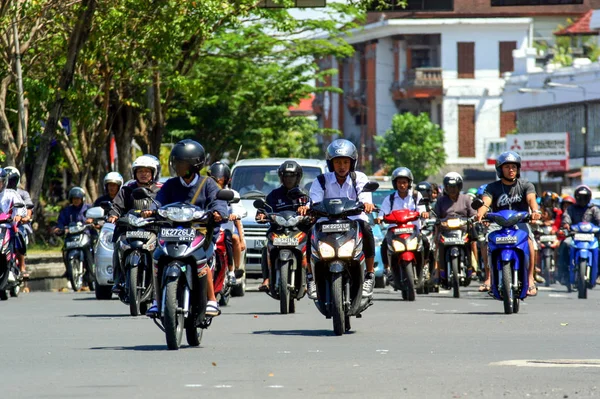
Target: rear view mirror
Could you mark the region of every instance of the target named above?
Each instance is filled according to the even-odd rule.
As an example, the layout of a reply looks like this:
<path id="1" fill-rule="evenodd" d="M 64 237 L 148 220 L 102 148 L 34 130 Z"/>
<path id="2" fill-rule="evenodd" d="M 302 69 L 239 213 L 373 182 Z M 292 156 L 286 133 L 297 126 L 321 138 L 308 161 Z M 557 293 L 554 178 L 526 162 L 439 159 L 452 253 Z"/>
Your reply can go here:
<path id="1" fill-rule="evenodd" d="M 132 197 L 136 200 L 141 200 L 149 198 L 151 198 L 151 192 L 146 188 L 142 187 L 138 187 L 132 191 Z"/>
<path id="2" fill-rule="evenodd" d="M 27 204 L 26 207 L 28 210 L 34 209 L 35 207 L 35 205 L 33 204 Z"/>
<path id="3" fill-rule="evenodd" d="M 426 205 L 430 203 L 431 202 L 430 199 L 426 198 L 422 198 L 419 202 L 418 206 L 419 205 Z"/>
<path id="4" fill-rule="evenodd" d="M 362 190 L 362 192 L 372 192 L 376 191 L 379 187 L 379 183 L 378 183 L 374 181 L 368 181 L 370 182 L 366 183 Z"/>
<path id="5" fill-rule="evenodd" d="M 477 210 L 483 206 L 484 206 L 484 204 L 482 200 L 478 198 L 476 198 L 472 201 L 471 206 L 471 208 L 475 210 Z"/>
<path id="6" fill-rule="evenodd" d="M 234 198 L 234 192 L 231 190 L 226 189 L 222 189 L 217 192 L 216 198 L 219 200 L 228 201 L 228 202 L 233 200 Z"/>
<path id="7" fill-rule="evenodd" d="M 101 209 L 103 208 L 99 206 L 97 207 L 93 207 L 87 210 L 86 213 L 86 217 L 92 219 L 101 219 L 103 218 L 105 214 L 104 209 Z"/>
<path id="8" fill-rule="evenodd" d="M 25 207 L 25 204 L 21 203 L 17 203 L 13 204 L 13 207 L 16 208 L 21 208 Z"/>
<path id="9" fill-rule="evenodd" d="M 109 211 L 112 207 L 112 202 L 110 201 L 101 201 L 99 205 L 104 211 Z"/>
<path id="10" fill-rule="evenodd" d="M 261 199 L 258 199 L 253 202 L 253 206 L 257 209 L 263 209 L 267 206 L 266 205 L 265 201 Z"/>
<path id="11" fill-rule="evenodd" d="M 297 200 L 301 198 L 309 196 L 308 195 L 308 193 L 303 189 L 299 187 L 296 187 L 292 189 L 287 193 L 287 197 L 292 200 Z"/>

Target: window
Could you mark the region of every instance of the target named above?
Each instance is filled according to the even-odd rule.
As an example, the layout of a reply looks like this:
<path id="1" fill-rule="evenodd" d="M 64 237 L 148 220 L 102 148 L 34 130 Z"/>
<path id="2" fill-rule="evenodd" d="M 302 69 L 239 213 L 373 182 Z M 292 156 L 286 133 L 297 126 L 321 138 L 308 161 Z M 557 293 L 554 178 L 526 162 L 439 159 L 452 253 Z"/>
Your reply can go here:
<path id="1" fill-rule="evenodd" d="M 549 5 L 562 5 L 583 4 L 583 0 L 491 0 L 491 6 L 533 6 L 538 5 L 542 6 Z"/>
<path id="2" fill-rule="evenodd" d="M 514 62 L 512 52 L 517 48 L 517 42 L 513 41 L 507 42 L 499 42 L 499 74 L 502 78 L 502 74 L 506 72 L 514 72 Z"/>
<path id="3" fill-rule="evenodd" d="M 398 0 L 385 0 L 383 7 L 380 7 L 382 0 L 372 0 L 367 7 L 368 12 L 394 11 L 398 12 L 407 11 L 453 11 L 453 0 L 406 0 L 406 6 L 403 5 L 404 1 Z"/>
<path id="4" fill-rule="evenodd" d="M 516 112 L 501 112 L 500 119 L 500 137 L 506 137 L 507 133 L 514 131 L 516 128 Z"/>
<path id="5" fill-rule="evenodd" d="M 411 49 L 411 69 L 422 67 L 428 67 L 432 66 L 431 64 L 430 49 Z"/>
<path id="6" fill-rule="evenodd" d="M 458 151 L 459 157 L 475 157 L 475 105 L 458 105 L 459 131 L 458 138 Z"/>
<path id="7" fill-rule="evenodd" d="M 475 43 L 473 42 L 458 42 L 457 45 L 457 66 L 458 78 L 463 79 L 472 79 L 476 76 L 474 74 L 475 68 L 475 57 L 474 53 Z"/>

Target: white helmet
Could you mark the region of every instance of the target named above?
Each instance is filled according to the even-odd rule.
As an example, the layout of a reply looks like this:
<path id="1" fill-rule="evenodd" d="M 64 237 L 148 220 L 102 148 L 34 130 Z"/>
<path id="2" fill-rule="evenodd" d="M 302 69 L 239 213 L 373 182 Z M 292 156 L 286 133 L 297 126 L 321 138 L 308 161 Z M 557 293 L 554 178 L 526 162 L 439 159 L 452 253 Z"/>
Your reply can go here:
<path id="1" fill-rule="evenodd" d="M 104 187 L 106 191 L 107 189 L 107 184 L 110 183 L 114 183 L 118 185 L 120 190 L 122 186 L 124 181 L 122 176 L 120 173 L 116 172 L 109 172 L 104 178 Z"/>
<path id="2" fill-rule="evenodd" d="M 138 168 L 148 168 L 152 170 L 153 176 L 152 182 L 157 182 L 160 177 L 161 168 L 159 160 L 154 155 L 146 154 L 139 157 L 133 162 L 132 167 L 132 175 L 135 180 L 135 173 Z"/>

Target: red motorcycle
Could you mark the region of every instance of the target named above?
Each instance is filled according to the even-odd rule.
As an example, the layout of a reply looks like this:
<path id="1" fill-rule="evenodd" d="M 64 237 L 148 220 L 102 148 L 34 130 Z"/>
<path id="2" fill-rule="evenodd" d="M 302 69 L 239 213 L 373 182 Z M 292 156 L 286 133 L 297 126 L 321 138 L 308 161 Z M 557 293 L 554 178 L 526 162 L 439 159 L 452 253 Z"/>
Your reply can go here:
<path id="1" fill-rule="evenodd" d="M 220 229 L 215 248 L 215 264 L 213 272 L 213 283 L 217 301 L 222 306 L 226 306 L 228 303 L 231 296 L 231 286 L 228 282 L 227 277 L 229 260 L 227 254 L 224 231 Z"/>
<path id="2" fill-rule="evenodd" d="M 423 269 L 424 251 L 423 244 L 416 226 L 412 223 L 420 218 L 420 212 L 403 209 L 401 210 L 394 210 L 389 214 L 384 216 L 384 221 L 390 225 L 386 234 L 386 240 L 388 251 L 388 262 L 393 275 L 393 285 L 395 290 L 401 290 L 403 300 L 415 301 L 415 289 L 420 289 L 424 286 Z"/>
<path id="3" fill-rule="evenodd" d="M 15 297 L 19 296 L 22 279 L 18 262 L 15 250 L 15 239 L 17 232 L 17 228 L 13 221 L 12 214 L 1 213 L 0 218 L 0 300 L 7 300 L 9 293 L 11 297 Z"/>

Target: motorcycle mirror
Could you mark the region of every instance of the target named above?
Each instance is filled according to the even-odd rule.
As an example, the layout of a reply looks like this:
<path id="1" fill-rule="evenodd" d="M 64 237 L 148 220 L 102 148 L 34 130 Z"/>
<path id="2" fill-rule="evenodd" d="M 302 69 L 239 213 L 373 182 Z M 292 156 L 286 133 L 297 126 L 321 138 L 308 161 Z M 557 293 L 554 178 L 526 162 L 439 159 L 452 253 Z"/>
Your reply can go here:
<path id="1" fill-rule="evenodd" d="M 141 200 L 149 198 L 151 198 L 150 191 L 146 188 L 142 187 L 138 187 L 132 191 L 132 197 L 136 200 Z"/>
<path id="2" fill-rule="evenodd" d="M 241 200 L 240 195 L 236 193 L 238 192 L 234 192 L 234 198 L 228 202 L 231 204 L 239 203 Z"/>
<path id="3" fill-rule="evenodd" d="M 108 211 L 112 208 L 112 202 L 110 201 L 101 201 L 99 205 L 103 210 Z"/>
<path id="4" fill-rule="evenodd" d="M 17 203 L 13 204 L 13 207 L 16 208 L 21 208 L 25 207 L 25 204 L 21 203 Z"/>
<path id="5" fill-rule="evenodd" d="M 266 204 L 264 200 L 260 199 L 257 199 L 253 202 L 253 206 L 257 209 L 264 209 L 266 206 Z"/>
<path id="6" fill-rule="evenodd" d="M 471 208 L 475 210 L 477 210 L 483 206 L 484 206 L 484 204 L 482 200 L 478 198 L 476 198 L 472 201 L 471 206 Z"/>
<path id="7" fill-rule="evenodd" d="M 34 209 L 35 205 L 33 204 L 27 204 L 26 207 L 28 210 Z"/>
<path id="8" fill-rule="evenodd" d="M 372 192 L 376 191 L 379 187 L 379 183 L 378 183 L 374 181 L 368 181 L 370 182 L 366 183 L 362 190 L 362 192 Z"/>
<path id="9" fill-rule="evenodd" d="M 228 201 L 228 202 L 233 200 L 234 198 L 234 192 L 231 190 L 226 189 L 222 189 L 217 192 L 216 198 L 219 200 Z"/>
<path id="10" fill-rule="evenodd" d="M 287 197 L 292 200 L 298 200 L 304 197 L 308 197 L 308 193 L 303 189 L 299 187 L 296 187 L 292 189 L 287 193 Z"/>
<path id="11" fill-rule="evenodd" d="M 105 214 L 104 209 L 101 209 L 103 208 L 99 206 L 97 207 L 93 207 L 87 210 L 86 213 L 86 217 L 92 219 L 101 219 L 103 218 Z"/>
<path id="12" fill-rule="evenodd" d="M 418 206 L 419 205 L 428 205 L 431 201 L 427 198 L 422 198 L 419 202 Z"/>

